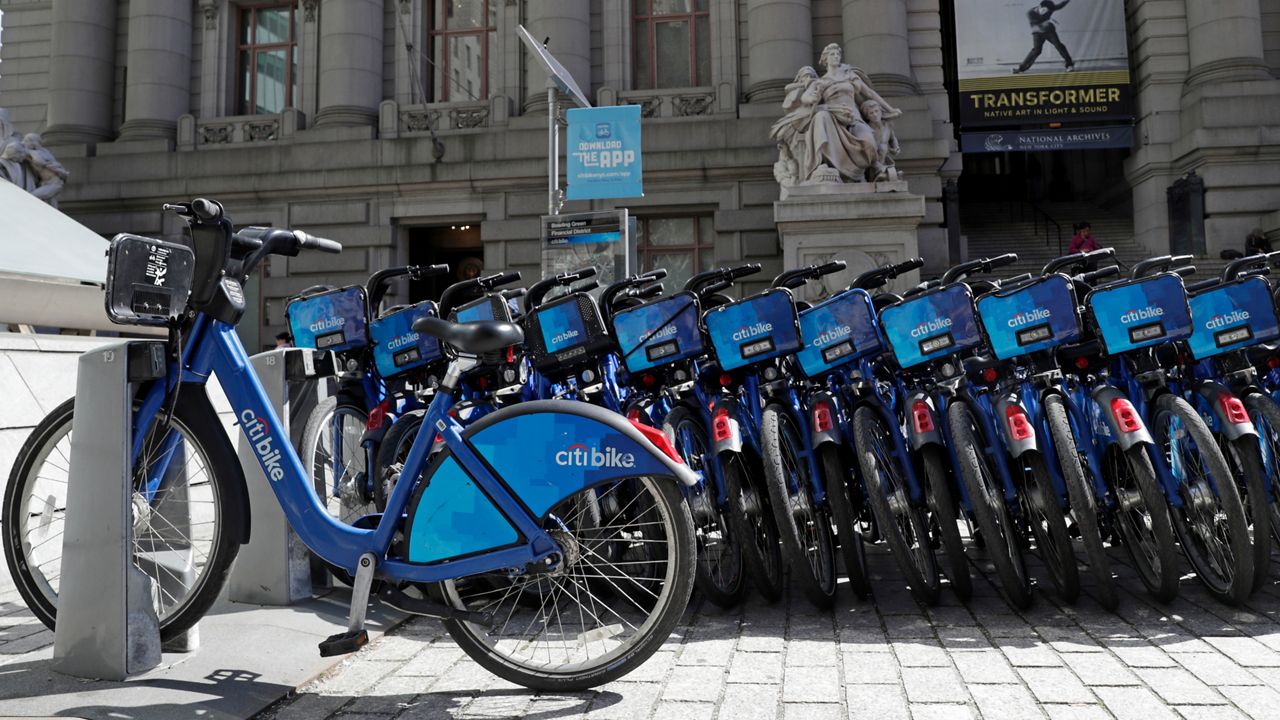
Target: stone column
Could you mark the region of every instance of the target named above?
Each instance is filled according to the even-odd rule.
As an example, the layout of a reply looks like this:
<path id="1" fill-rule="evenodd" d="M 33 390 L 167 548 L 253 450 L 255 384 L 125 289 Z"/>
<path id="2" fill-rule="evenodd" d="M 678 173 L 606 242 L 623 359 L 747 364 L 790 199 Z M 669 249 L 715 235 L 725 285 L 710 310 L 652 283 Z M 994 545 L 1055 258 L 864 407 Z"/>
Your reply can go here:
<path id="1" fill-rule="evenodd" d="M 591 73 L 590 3 L 586 0 L 565 0 L 554 2 L 531 2 L 526 4 L 527 21 L 526 28 L 538 42 L 549 37 L 548 50 L 570 73 L 585 95 L 590 99 L 592 82 Z M 525 64 L 525 93 L 524 112 L 528 112 L 546 109 L 546 73 L 540 63 L 530 57 Z"/>
<path id="2" fill-rule="evenodd" d="M 1259 0 L 1214 0 L 1210 2 L 1188 1 L 1186 7 L 1189 53 L 1189 65 L 1188 84 L 1242 80 L 1268 79 L 1270 75 L 1264 59 Z"/>
<path id="3" fill-rule="evenodd" d="M 861 68 L 868 73 L 875 88 L 882 95 L 909 95 L 918 93 L 917 84 L 913 78 L 909 49 L 907 14 L 907 3 L 902 0 L 842 0 L 842 15 L 845 62 Z"/>
<path id="4" fill-rule="evenodd" d="M 812 41 L 812 20 L 810 4 L 807 0 L 747 0 L 749 85 L 746 96 L 749 103 L 776 103 L 782 100 L 785 85 L 791 81 L 802 66 L 816 66 L 816 57 Z"/>
<path id="5" fill-rule="evenodd" d="M 114 81 L 117 9 L 115 0 L 103 0 L 87 3 L 82 0 L 54 0 L 51 13 L 52 32 L 49 66 L 48 126 L 42 135 L 48 144 L 84 143 L 107 139 L 112 136 L 112 112 Z"/>
<path id="6" fill-rule="evenodd" d="M 378 107 L 383 98 L 383 41 L 384 3 L 379 0 L 322 0 L 319 12 L 320 29 L 318 110 L 315 125 L 374 125 L 377 120 Z"/>
<path id="7" fill-rule="evenodd" d="M 190 92 L 192 40 L 192 3 L 167 0 L 131 0 L 129 7 L 128 60 L 125 111 L 125 121 L 121 127 L 120 139 L 175 138 L 177 118 L 190 112 L 191 97 Z"/>

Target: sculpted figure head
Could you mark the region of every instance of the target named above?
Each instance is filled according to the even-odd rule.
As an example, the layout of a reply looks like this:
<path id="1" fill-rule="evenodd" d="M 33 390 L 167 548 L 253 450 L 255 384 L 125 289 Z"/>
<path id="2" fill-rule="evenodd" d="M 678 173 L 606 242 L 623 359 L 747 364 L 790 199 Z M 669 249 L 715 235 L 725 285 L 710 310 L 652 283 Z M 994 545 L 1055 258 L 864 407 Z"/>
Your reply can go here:
<path id="1" fill-rule="evenodd" d="M 837 67 L 842 63 L 842 51 L 839 45 L 835 43 L 831 43 L 824 47 L 820 56 L 819 65 L 825 67 L 828 71 Z"/>
<path id="2" fill-rule="evenodd" d="M 29 133 L 23 137 L 23 145 L 30 150 L 43 149 L 42 138 L 38 133 Z"/>
<path id="3" fill-rule="evenodd" d="M 797 73 L 794 80 L 796 83 L 812 81 L 818 77 L 818 74 L 812 66 L 803 66 Z"/>
<path id="4" fill-rule="evenodd" d="M 883 106 L 877 101 L 873 99 L 865 101 L 861 104 L 860 109 L 865 120 L 872 125 L 878 125 L 883 119 Z"/>
<path id="5" fill-rule="evenodd" d="M 28 153 L 21 143 L 14 141 L 6 143 L 2 151 L 0 151 L 0 158 L 16 162 L 21 162 L 27 159 Z"/>

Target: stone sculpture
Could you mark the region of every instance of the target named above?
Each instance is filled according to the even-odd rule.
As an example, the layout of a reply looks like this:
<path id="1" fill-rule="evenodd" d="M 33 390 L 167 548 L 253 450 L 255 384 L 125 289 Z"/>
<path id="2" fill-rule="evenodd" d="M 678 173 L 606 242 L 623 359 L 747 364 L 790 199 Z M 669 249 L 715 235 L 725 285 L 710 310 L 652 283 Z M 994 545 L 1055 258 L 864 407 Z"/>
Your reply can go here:
<path id="1" fill-rule="evenodd" d="M 17 132 L 6 109 L 0 108 L 0 178 L 18 186 L 46 202 L 56 207 L 56 198 L 63 188 L 68 177 L 68 172 L 49 150 L 44 148 L 40 134 L 30 133 L 24 136 Z"/>
<path id="2" fill-rule="evenodd" d="M 853 183 L 898 179 L 894 157 L 900 150 L 891 120 L 902 114 L 875 91 L 863 70 L 843 64 L 841 48 L 833 43 L 823 48 L 819 64 L 826 69 L 820 77 L 812 67 L 803 67 L 784 91 L 783 116 L 771 128 L 770 135 L 778 144 L 780 158 L 775 165 L 775 178 L 784 186 L 826 183 Z"/>

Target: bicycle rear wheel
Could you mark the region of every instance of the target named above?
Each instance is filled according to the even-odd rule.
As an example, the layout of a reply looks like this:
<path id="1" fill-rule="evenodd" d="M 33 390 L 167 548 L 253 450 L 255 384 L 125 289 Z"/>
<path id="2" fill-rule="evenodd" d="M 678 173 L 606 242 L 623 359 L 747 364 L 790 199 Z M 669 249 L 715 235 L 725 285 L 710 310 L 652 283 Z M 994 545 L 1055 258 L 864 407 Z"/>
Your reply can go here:
<path id="1" fill-rule="evenodd" d="M 244 523 L 244 484 L 238 461 L 222 425 L 198 386 L 179 395 L 171 425 L 146 444 L 136 465 L 132 503 L 133 517 L 132 560 L 152 581 L 152 600 L 159 619 L 162 641 L 184 633 L 202 617 L 218 596 L 237 551 Z M 5 490 L 2 513 L 4 551 L 11 576 L 28 607 L 49 629 L 55 628 L 74 414 L 73 398 L 59 405 L 37 426 L 19 452 Z M 158 485 L 149 487 L 146 479 L 163 464 L 165 470 Z"/>
<path id="2" fill-rule="evenodd" d="M 444 620 L 444 627 L 470 658 L 503 679 L 532 689 L 562 692 L 584 690 L 621 678 L 651 656 L 669 636 L 685 610 L 691 592 L 696 561 L 693 524 L 678 488 L 667 479 L 641 478 L 585 490 L 555 506 L 548 514 L 545 525 L 567 554 L 562 568 L 551 573 L 518 576 L 513 583 L 505 574 L 458 579 L 440 584 L 443 600 L 456 608 L 489 613 L 496 619 L 492 627 L 456 620 Z M 614 504 L 614 493 L 620 511 L 611 513 L 607 522 L 582 522 L 582 508 Z M 600 594 L 606 587 L 612 593 L 606 598 Z"/>
<path id="3" fill-rule="evenodd" d="M 339 403 L 337 397 L 329 397 L 319 403 L 310 415 L 305 426 L 299 454 L 304 469 L 311 478 L 318 498 L 334 518 L 350 526 L 364 516 L 377 512 L 368 483 L 366 451 L 361 442 L 368 420 L 368 415 L 363 408 L 351 403 Z"/>
<path id="4" fill-rule="evenodd" d="M 1068 603 L 1074 603 L 1079 597 L 1080 589 L 1077 562 L 1067 529 L 1064 514 L 1043 457 L 1038 451 L 1024 453 L 1022 457 L 1011 460 L 1016 473 L 1021 472 L 1021 496 L 1024 512 L 1036 543 L 1036 549 L 1062 599 Z"/>
<path id="5" fill-rule="evenodd" d="M 1260 438 L 1255 436 L 1243 436 L 1232 441 L 1220 436 L 1219 445 L 1229 465 L 1246 514 L 1252 546 L 1253 578 L 1252 590 L 1256 591 L 1264 585 L 1269 573 L 1271 547 L 1268 517 L 1269 504 L 1267 500 L 1265 471 L 1262 464 Z"/>
<path id="6" fill-rule="evenodd" d="M 747 573 L 756 589 L 767 602 L 779 601 L 783 594 L 783 561 L 779 533 L 770 506 L 768 493 L 754 478 L 763 474 L 762 469 L 753 473 L 747 461 L 748 453 L 725 453 L 720 456 L 721 468 L 728 498 L 730 523 L 734 535 L 739 541 Z M 760 460 L 750 455 L 758 466 Z"/>
<path id="7" fill-rule="evenodd" d="M 1250 393 L 1244 397 L 1244 402 L 1259 434 L 1260 448 L 1263 453 L 1263 463 L 1265 472 L 1270 484 L 1270 495 L 1267 506 L 1268 524 L 1274 543 L 1280 543 L 1280 408 L 1271 397 L 1262 393 Z"/>
<path id="8" fill-rule="evenodd" d="M 1153 431 L 1157 447 L 1176 474 L 1180 468 L 1179 487 L 1183 507 L 1171 507 L 1173 524 L 1185 554 L 1209 592 L 1224 603 L 1237 604 L 1245 600 L 1253 589 L 1253 558 L 1245 512 L 1225 457 L 1204 422 L 1185 400 L 1170 394 L 1163 394 L 1156 401 Z"/>
<path id="9" fill-rule="evenodd" d="M 917 453 L 924 475 L 928 482 L 928 504 L 939 533 L 942 546 L 946 555 L 946 574 L 951 583 L 952 591 L 962 600 L 968 601 L 972 596 L 972 585 L 968 560 L 964 552 L 962 539 L 959 532 L 955 498 L 951 492 L 944 449 L 932 445 L 924 447 Z"/>
<path id="10" fill-rule="evenodd" d="M 1001 590 L 1012 605 L 1024 609 L 1030 607 L 1033 599 L 1023 551 L 1021 534 L 1010 516 L 1004 495 L 1004 489 L 995 470 L 991 466 L 992 461 L 986 450 L 986 443 L 971 410 L 966 402 L 961 401 L 952 403 L 947 411 L 953 449 L 958 459 L 960 474 L 977 524 L 983 535 L 987 551 L 1000 579 Z"/>
<path id="11" fill-rule="evenodd" d="M 1171 508 L 1156 477 L 1154 468 L 1144 446 L 1138 445 L 1123 451 L 1118 445 L 1112 445 L 1106 452 L 1103 461 L 1103 476 L 1116 500 L 1112 515 L 1122 545 L 1134 564 L 1140 579 L 1154 598 L 1167 603 L 1177 597 L 1180 581 Z"/>
<path id="12" fill-rule="evenodd" d="M 858 598 L 865 599 L 871 596 L 872 590 L 867 573 L 864 538 L 857 525 L 857 515 L 850 496 L 851 490 L 848 482 L 849 470 L 840 454 L 839 448 L 833 444 L 824 444 L 817 449 L 824 485 L 836 530 L 838 542 L 851 588 Z"/>

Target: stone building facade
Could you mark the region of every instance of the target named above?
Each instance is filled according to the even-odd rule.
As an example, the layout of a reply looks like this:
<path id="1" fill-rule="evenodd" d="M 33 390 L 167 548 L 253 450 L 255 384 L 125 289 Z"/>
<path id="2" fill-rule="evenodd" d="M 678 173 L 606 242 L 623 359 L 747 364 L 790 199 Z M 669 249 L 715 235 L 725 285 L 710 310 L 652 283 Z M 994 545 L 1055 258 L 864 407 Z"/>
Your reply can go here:
<path id="1" fill-rule="evenodd" d="M 21 130 L 40 130 L 72 175 L 61 208 L 103 235 L 124 231 L 171 236 L 181 228 L 158 210 L 162 202 L 202 195 L 223 200 L 237 223 L 291 225 L 340 240 L 348 249 L 340 257 L 307 255 L 271 264 L 254 288 L 263 339 L 283 324 L 283 298 L 317 282 L 349 283 L 386 264 L 474 255 L 487 268 L 539 272 L 538 216 L 546 212 L 546 78 L 516 38 L 517 23 L 543 39 L 597 105 L 640 104 L 644 115 L 645 198 L 568 203 L 565 212 L 626 206 L 641 220 L 642 259 L 689 268 L 752 260 L 775 272 L 781 257 L 773 207 L 780 194 L 771 169 L 778 152 L 767 136 L 786 83 L 829 42 L 842 44 L 847 62 L 867 70 L 877 89 L 905 113 L 896 123 L 902 150 L 896 165 L 926 205 L 917 245 L 935 270 L 957 252 L 948 237 L 943 187 L 962 173 L 945 70 L 949 0 L 15 0 L 1 0 L 0 101 Z M 1130 43 L 1137 95 L 1139 144 L 1126 163 L 1139 241 L 1151 251 L 1169 247 L 1163 195 L 1170 182 L 1193 168 L 1206 180 L 1211 237 L 1240 237 L 1247 226 L 1279 228 L 1280 136 L 1280 0 L 1128 0 Z"/>

